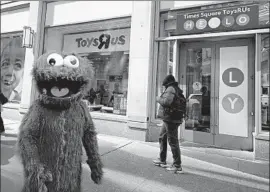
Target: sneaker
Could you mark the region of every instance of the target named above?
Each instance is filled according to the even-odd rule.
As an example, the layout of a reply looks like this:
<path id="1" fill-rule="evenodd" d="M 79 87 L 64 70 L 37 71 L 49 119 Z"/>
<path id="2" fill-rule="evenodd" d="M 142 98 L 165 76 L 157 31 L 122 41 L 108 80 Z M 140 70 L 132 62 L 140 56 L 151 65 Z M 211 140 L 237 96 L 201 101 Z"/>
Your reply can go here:
<path id="1" fill-rule="evenodd" d="M 153 163 L 157 166 L 161 166 L 161 167 L 165 165 L 166 165 L 166 161 L 162 162 L 164 161 L 160 161 L 160 159 L 156 159 L 158 160 L 153 160 Z"/>
<path id="2" fill-rule="evenodd" d="M 172 166 L 169 164 L 161 164 L 160 166 L 163 168 L 168 168 Z"/>
<path id="3" fill-rule="evenodd" d="M 175 165 L 171 165 L 170 167 L 166 168 L 167 171 L 171 171 L 175 173 L 183 173 L 182 167 L 181 166 L 179 167 L 175 167 Z"/>

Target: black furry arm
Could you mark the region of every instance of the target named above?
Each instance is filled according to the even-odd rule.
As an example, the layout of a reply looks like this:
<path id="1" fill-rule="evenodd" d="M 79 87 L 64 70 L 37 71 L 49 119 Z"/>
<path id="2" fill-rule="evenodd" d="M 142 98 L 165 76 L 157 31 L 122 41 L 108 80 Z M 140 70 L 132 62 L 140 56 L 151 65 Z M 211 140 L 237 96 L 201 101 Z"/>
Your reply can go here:
<path id="1" fill-rule="evenodd" d="M 87 163 L 90 167 L 91 171 L 91 177 L 94 182 L 98 184 L 101 180 L 103 175 L 103 171 L 102 169 L 103 165 L 98 151 L 98 147 L 97 134 L 95 130 L 94 124 L 89 112 L 85 104 L 83 103 L 81 103 L 85 117 L 86 121 L 85 123 L 83 136 L 82 140 L 86 153 L 88 157 Z"/>

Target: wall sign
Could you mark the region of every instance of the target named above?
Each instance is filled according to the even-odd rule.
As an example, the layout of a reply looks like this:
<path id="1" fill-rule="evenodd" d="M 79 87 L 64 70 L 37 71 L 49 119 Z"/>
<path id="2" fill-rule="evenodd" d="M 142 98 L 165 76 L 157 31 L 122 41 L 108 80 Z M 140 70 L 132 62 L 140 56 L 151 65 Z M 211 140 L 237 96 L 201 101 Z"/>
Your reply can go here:
<path id="1" fill-rule="evenodd" d="M 240 5 L 232 7 L 210 9 L 202 11 L 193 12 L 189 10 L 189 11 L 185 13 L 181 13 L 181 14 L 177 16 L 177 29 L 175 35 L 191 34 L 208 32 L 229 31 L 243 30 L 259 28 L 267 28 L 270 26 L 269 21 L 269 2 L 264 2 L 264 4 L 258 4 Z"/>
<path id="2" fill-rule="evenodd" d="M 219 134 L 231 135 L 233 136 L 248 137 L 248 78 L 244 78 L 248 76 L 248 46 L 238 46 L 234 47 L 220 47 L 220 68 L 219 75 L 220 73 L 219 88 L 219 116 L 218 120 L 219 124 Z"/>
<path id="3" fill-rule="evenodd" d="M 244 102 L 240 95 L 234 94 L 229 94 L 225 96 L 222 101 L 222 105 L 225 110 L 229 113 L 235 114 L 240 112 L 242 111 L 244 107 Z"/>
<path id="4" fill-rule="evenodd" d="M 105 31 L 73 34 L 70 34 L 64 35 L 64 42 L 63 51 L 68 52 L 86 53 L 95 52 L 108 52 L 121 51 L 125 51 L 129 50 L 130 34 L 130 29 L 121 29 L 117 30 Z"/>
<path id="5" fill-rule="evenodd" d="M 244 80 L 244 75 L 242 71 L 240 69 L 236 68 L 230 68 L 226 69 L 223 73 L 222 78 L 224 83 L 228 86 L 232 87 L 236 87 L 240 85 L 241 85 L 241 84 Z"/>

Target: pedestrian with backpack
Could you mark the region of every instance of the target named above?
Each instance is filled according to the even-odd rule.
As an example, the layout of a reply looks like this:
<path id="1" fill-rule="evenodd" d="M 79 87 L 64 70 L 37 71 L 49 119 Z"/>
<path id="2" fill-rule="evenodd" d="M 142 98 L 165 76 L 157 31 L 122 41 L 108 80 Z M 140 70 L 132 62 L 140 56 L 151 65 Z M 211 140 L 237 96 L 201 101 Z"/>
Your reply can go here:
<path id="1" fill-rule="evenodd" d="M 186 100 L 183 94 L 183 92 L 178 86 L 178 82 L 176 82 L 173 75 L 167 75 L 163 81 L 162 85 L 165 87 L 165 91 L 160 95 L 162 96 L 157 97 L 157 101 L 160 105 L 158 112 L 158 118 L 161 118 L 163 121 L 163 125 L 160 132 L 159 138 L 160 152 L 158 160 L 153 160 L 154 164 L 165 168 L 169 171 L 173 171 L 175 173 L 182 173 L 182 168 L 181 155 L 178 137 L 178 127 L 182 122 L 185 114 L 186 108 Z M 173 163 L 170 167 L 166 162 L 167 154 L 167 142 L 169 143 L 173 156 Z"/>

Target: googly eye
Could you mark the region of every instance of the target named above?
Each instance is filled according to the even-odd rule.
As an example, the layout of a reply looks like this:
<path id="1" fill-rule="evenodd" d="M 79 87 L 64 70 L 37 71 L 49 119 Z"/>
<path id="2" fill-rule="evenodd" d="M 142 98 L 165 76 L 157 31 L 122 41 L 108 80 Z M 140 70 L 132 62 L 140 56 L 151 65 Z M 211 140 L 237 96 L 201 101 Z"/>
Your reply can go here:
<path id="1" fill-rule="evenodd" d="M 75 68 L 79 67 L 79 61 L 77 57 L 73 55 L 69 55 L 65 57 L 64 60 L 64 64 L 68 67 Z"/>
<path id="2" fill-rule="evenodd" d="M 63 57 L 60 55 L 56 53 L 54 53 L 50 54 L 47 58 L 47 63 L 52 66 L 58 66 L 63 65 Z"/>

